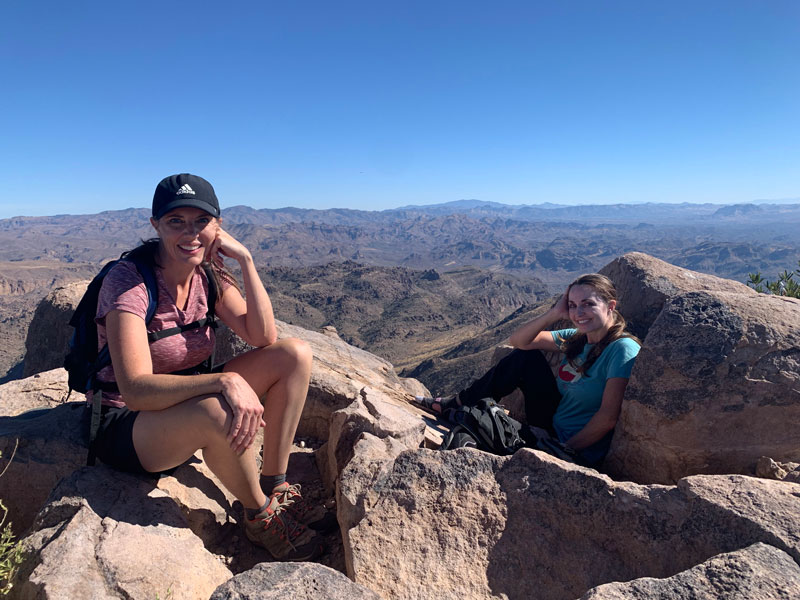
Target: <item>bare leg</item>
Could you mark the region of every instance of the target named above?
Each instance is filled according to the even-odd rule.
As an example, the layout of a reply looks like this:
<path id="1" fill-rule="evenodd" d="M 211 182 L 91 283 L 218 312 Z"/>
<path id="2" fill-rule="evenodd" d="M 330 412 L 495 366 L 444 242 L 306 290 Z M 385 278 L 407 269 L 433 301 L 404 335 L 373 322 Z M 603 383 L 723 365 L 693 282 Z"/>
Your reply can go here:
<path id="1" fill-rule="evenodd" d="M 264 420 L 266 424 L 264 434 L 263 459 L 261 473 L 267 475 L 274 475 L 286 473 L 291 447 L 307 394 L 311 371 L 312 353 L 307 343 L 295 338 L 282 339 L 270 346 L 252 350 L 233 359 L 226 364 L 225 370 L 241 374 L 260 397 L 264 397 Z"/>
<path id="2" fill-rule="evenodd" d="M 204 459 L 211 470 L 220 480 L 224 486 L 248 508 L 260 508 L 267 500 L 260 487 L 255 462 L 254 451 L 252 447 L 240 455 L 235 454 L 226 438 L 232 416 L 227 403 L 220 395 L 196 397 L 160 411 L 141 411 L 135 420 L 133 430 L 133 442 L 141 464 L 146 470 L 156 472 L 177 466 L 189 459 L 198 449 L 202 449 Z"/>

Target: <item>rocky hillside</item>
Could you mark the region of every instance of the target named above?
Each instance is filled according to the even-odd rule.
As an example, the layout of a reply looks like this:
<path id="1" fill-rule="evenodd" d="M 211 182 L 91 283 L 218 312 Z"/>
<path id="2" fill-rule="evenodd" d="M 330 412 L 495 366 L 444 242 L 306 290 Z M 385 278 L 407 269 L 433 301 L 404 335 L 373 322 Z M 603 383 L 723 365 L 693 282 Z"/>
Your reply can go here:
<path id="1" fill-rule="evenodd" d="M 289 462 L 289 479 L 302 482 L 308 497 L 334 507 L 340 530 L 327 536 L 329 550 L 318 563 L 275 564 L 241 535 L 241 512 L 198 454 L 169 477 L 149 481 L 100 467 L 82 468 L 86 452 L 80 429 L 85 411 L 81 403 L 62 403 L 66 375 L 60 368 L 0 386 L 0 449 L 5 459 L 19 439 L 16 455 L 0 482 L 0 492 L 23 539 L 25 557 L 10 598 L 98 598 L 144 600 L 165 596 L 216 600 L 296 597 L 409 599 L 670 600 L 783 600 L 800 597 L 800 459 L 796 428 L 800 412 L 800 332 L 800 300 L 758 294 L 739 283 L 681 269 L 637 252 L 610 261 L 603 270 L 616 283 L 625 315 L 645 342 L 633 370 L 608 460 L 600 473 L 527 448 L 505 457 L 465 448 L 443 452 L 431 449 L 444 425 L 422 415 L 406 399 L 424 389 L 415 381 L 398 379 L 391 364 L 341 341 L 329 330 L 323 334 L 280 323 L 280 335 L 306 339 L 314 353 L 310 390 L 299 428 L 305 448 L 296 447 Z M 240 347 L 231 337 L 220 335 L 220 357 L 228 357 Z M 69 299 L 64 295 L 40 316 L 68 310 Z M 30 327 L 49 329 L 45 319 Z"/>
<path id="2" fill-rule="evenodd" d="M 521 280 L 511 276 L 471 268 L 417 271 L 399 267 L 372 267 L 347 261 L 318 267 L 262 269 L 259 273 L 269 291 L 277 314 L 285 320 L 313 330 L 331 324 L 347 342 L 387 358 L 398 368 L 412 368 L 433 356 L 439 356 L 454 346 L 496 329 L 497 324 L 522 308 L 536 305 L 549 295 L 546 286 L 535 279 Z"/>

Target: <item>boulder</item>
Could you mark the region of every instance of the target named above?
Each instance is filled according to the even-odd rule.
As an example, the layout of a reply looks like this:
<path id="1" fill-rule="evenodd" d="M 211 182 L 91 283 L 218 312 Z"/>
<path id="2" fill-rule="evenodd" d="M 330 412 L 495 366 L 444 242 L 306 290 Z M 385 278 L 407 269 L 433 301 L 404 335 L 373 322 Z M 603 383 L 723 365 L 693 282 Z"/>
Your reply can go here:
<path id="1" fill-rule="evenodd" d="M 361 398 L 352 402 L 348 407 L 337 411 L 331 416 L 327 443 L 318 452 L 318 464 L 326 489 L 333 490 L 336 478 L 354 455 L 357 440 L 365 433 L 380 439 L 392 438 L 393 442 L 391 446 L 392 450 L 385 458 L 392 459 L 403 450 L 418 448 L 424 442 L 426 426 L 423 421 L 403 408 L 389 403 L 385 397 L 369 388 L 361 391 Z"/>
<path id="2" fill-rule="evenodd" d="M 756 467 L 756 476 L 771 479 L 800 483 L 800 463 L 791 462 L 787 463 L 779 463 L 768 457 L 761 456 L 757 462 Z"/>
<path id="3" fill-rule="evenodd" d="M 19 415 L 0 417 L 0 450 L 2 454 L 2 467 L 6 472 L 0 479 L 0 496 L 8 509 L 14 532 L 18 535 L 28 528 L 50 492 L 60 479 L 86 464 L 87 454 L 86 440 L 83 432 L 88 427 L 87 414 L 83 402 L 70 402 L 56 407 L 30 411 Z M 6 383 L 0 390 L 15 384 L 32 383 L 30 378 L 21 382 Z M 36 396 L 38 392 L 30 390 L 27 395 Z M 52 382 L 49 378 L 50 373 L 40 379 Z"/>
<path id="4" fill-rule="evenodd" d="M 232 506 L 236 499 L 210 470 L 202 458 L 202 452 L 198 451 L 194 457 L 179 467 L 169 476 L 162 477 L 156 481 L 157 488 L 169 496 L 179 508 L 192 532 L 201 539 L 205 547 L 213 549 L 220 554 L 223 550 L 223 546 L 235 526 L 230 521 Z"/>
<path id="5" fill-rule="evenodd" d="M 209 600 L 287 600 L 380 600 L 379 596 L 370 590 L 351 581 L 341 573 L 325 566 L 314 563 L 262 563 L 249 570 L 234 577 L 217 588 Z"/>
<path id="6" fill-rule="evenodd" d="M 668 578 L 661 579 L 643 578 L 628 582 L 604 584 L 586 593 L 579 600 L 648 600 L 656 598 L 678 600 L 684 599 L 755 600 L 782 600 L 800 597 L 800 568 L 786 553 L 765 544 L 757 543 L 745 549 L 716 556 L 701 564 Z"/>
<path id="7" fill-rule="evenodd" d="M 328 439 L 331 418 L 334 412 L 347 407 L 360 397 L 362 388 L 368 387 L 373 395 L 379 396 L 382 402 L 403 408 L 407 412 L 421 416 L 425 414 L 408 403 L 411 398 L 408 388 L 428 392 L 419 382 L 411 383 L 400 379 L 389 362 L 370 353 L 348 344 L 338 338 L 276 321 L 280 338 L 294 337 L 304 340 L 311 346 L 314 358 L 308 396 L 298 429 L 298 435 L 312 437 L 322 440 Z M 250 347 L 226 328 L 218 330 L 217 362 L 224 362 Z"/>
<path id="8" fill-rule="evenodd" d="M 618 295 L 620 311 L 628 322 L 628 328 L 642 340 L 668 300 L 682 293 L 697 291 L 719 291 L 736 293 L 755 297 L 758 293 L 741 283 L 681 268 L 640 252 L 632 252 L 615 259 L 599 271 L 614 282 Z"/>
<path id="9" fill-rule="evenodd" d="M 367 493 L 361 493 L 362 518 L 350 526 L 345 538 L 349 577 L 386 598 L 507 598 L 572 599 L 601 584 L 647 577 L 668 578 L 722 553 L 737 551 L 758 542 L 772 545 L 800 563 L 800 496 L 797 485 L 736 475 L 689 477 L 674 486 L 647 486 L 615 481 L 595 471 L 563 462 L 539 451 L 521 450 L 511 457 L 499 457 L 469 449 L 441 452 L 420 449 L 404 452 L 376 476 L 369 474 L 370 463 L 364 463 L 362 477 L 376 477 Z M 355 458 L 343 473 L 340 484 L 344 495 L 358 463 Z"/>
<path id="10" fill-rule="evenodd" d="M 205 600 L 222 583 L 231 577 L 230 571 L 214 556 L 205 549 L 200 539 L 193 534 L 176 503 L 150 481 L 99 466 L 80 469 L 58 485 L 37 517 L 30 533 L 22 542 L 26 558 L 21 566 L 14 588 L 14 599 L 54 599 L 75 598 L 149 600 L 159 597 Z"/>
<path id="11" fill-rule="evenodd" d="M 34 374 L 62 367 L 72 333 L 72 329 L 68 325 L 69 320 L 83 295 L 89 282 L 81 281 L 57 288 L 48 294 L 38 305 L 31 322 L 25 344 L 26 349 L 23 370 L 23 377 L 28 377 Z"/>
<path id="12" fill-rule="evenodd" d="M 28 378 L 11 381 L 0 385 L 0 417 L 12 417 L 33 410 L 48 408 L 52 408 L 64 403 L 68 392 L 66 371 L 60 367 L 49 371 L 38 373 Z M 71 400 L 82 400 L 84 395 L 72 395 Z"/>
<path id="13" fill-rule="evenodd" d="M 800 300 L 761 294 L 745 294 L 717 291 L 695 291 L 680 294 L 667 301 L 658 317 L 651 326 L 633 370 L 610 452 L 603 466 L 610 474 L 642 483 L 672 483 L 687 475 L 699 473 L 754 473 L 758 457 L 768 456 L 778 461 L 800 461 L 797 427 L 800 415 Z"/>

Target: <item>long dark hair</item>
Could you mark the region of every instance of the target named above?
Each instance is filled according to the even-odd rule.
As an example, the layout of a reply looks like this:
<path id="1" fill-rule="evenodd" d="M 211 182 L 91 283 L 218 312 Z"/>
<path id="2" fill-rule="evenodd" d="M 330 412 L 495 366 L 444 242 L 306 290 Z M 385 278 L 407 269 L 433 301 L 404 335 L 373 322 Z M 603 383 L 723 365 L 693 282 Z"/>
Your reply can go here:
<path id="1" fill-rule="evenodd" d="M 161 238 L 156 237 L 145 240 L 142 240 L 140 245 L 133 249 L 122 254 L 120 258 L 136 258 L 157 267 L 162 268 L 158 261 L 158 246 Z M 222 283 L 224 282 L 234 287 L 241 292 L 241 289 L 235 277 L 224 265 L 211 261 L 203 261 L 202 266 L 211 273 L 215 280 L 217 295 L 215 302 L 221 301 L 223 290 Z"/>
<path id="2" fill-rule="evenodd" d="M 571 366 L 584 376 L 600 356 L 606 347 L 615 340 L 626 337 L 632 339 L 640 345 L 640 339 L 625 330 L 626 324 L 625 320 L 615 307 L 612 314 L 613 322 L 605 336 L 592 347 L 582 365 L 576 365 L 575 360 L 583 351 L 588 340 L 586 334 L 581 334 L 577 332 L 568 338 L 561 340 L 560 346 Z M 617 294 L 614 285 L 608 277 L 595 273 L 582 275 L 570 284 L 567 290 L 567 296 L 574 285 L 585 285 L 591 287 L 604 302 L 617 301 Z"/>

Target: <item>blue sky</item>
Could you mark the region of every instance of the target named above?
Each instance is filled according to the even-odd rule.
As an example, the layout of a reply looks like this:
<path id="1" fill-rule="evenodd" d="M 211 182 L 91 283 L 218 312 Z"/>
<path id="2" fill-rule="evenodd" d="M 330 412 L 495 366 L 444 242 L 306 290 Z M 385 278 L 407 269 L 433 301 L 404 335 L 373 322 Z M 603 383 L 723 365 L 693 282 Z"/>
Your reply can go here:
<path id="1" fill-rule="evenodd" d="M 170 173 L 189 171 L 204 176 L 214 183 L 223 206 L 386 208 L 472 198 L 508 203 L 731 202 L 800 197 L 800 2 L 793 1 L 547 1 L 257 2 L 28 2 L 8 0 L 0 8 L 0 216 L 90 212 L 149 205 L 156 182 Z"/>

